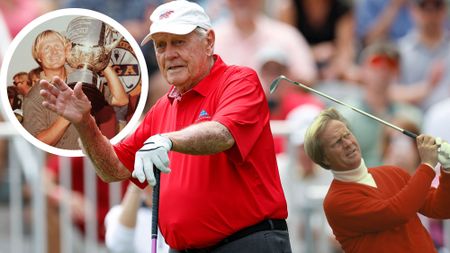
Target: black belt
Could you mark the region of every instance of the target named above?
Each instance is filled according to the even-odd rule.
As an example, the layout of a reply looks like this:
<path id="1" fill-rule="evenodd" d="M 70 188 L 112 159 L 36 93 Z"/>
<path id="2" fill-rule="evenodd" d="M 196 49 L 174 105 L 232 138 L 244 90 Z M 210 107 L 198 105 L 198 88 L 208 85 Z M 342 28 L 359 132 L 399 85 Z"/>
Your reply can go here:
<path id="1" fill-rule="evenodd" d="M 185 253 L 208 253 L 217 248 L 223 245 L 242 238 L 257 232 L 275 230 L 287 231 L 288 230 L 286 221 L 283 219 L 268 219 L 259 223 L 243 229 L 233 234 L 221 241 L 217 244 L 209 247 L 197 249 L 187 249 L 179 251 Z"/>

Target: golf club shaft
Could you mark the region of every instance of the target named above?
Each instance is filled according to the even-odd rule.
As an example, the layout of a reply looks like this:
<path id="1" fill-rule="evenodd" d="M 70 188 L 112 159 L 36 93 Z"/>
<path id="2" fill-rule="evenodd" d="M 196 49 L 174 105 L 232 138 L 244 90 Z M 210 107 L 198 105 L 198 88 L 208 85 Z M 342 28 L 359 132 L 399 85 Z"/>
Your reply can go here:
<path id="1" fill-rule="evenodd" d="M 152 228 L 151 226 L 152 232 L 151 236 L 152 244 L 152 253 L 157 253 L 157 246 L 158 228 L 158 224 L 159 204 L 160 182 L 160 171 L 156 168 L 155 167 L 153 168 L 156 181 L 156 185 L 153 187 L 152 202 Z"/>
<path id="2" fill-rule="evenodd" d="M 273 82 L 271 86 L 271 92 L 273 92 L 276 88 L 281 80 L 283 79 L 291 83 L 301 87 L 311 92 L 326 98 L 346 107 L 347 107 L 357 112 L 377 121 L 394 129 L 399 131 L 408 136 L 414 139 L 418 136 L 414 133 L 410 131 L 401 128 L 397 126 L 383 120 L 373 115 L 359 109 L 332 97 L 326 94 L 309 87 L 299 82 L 291 80 L 285 76 L 281 75 L 276 79 Z"/>

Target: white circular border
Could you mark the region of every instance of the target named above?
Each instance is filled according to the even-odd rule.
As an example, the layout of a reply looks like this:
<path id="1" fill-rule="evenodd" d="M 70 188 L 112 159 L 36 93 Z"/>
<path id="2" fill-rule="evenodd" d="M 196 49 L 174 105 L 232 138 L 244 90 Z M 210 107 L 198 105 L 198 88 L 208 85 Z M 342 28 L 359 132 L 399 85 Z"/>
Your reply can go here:
<path id="1" fill-rule="evenodd" d="M 55 18 L 68 15 L 73 16 L 87 16 L 101 20 L 111 26 L 124 36 L 131 46 L 138 60 L 139 67 L 141 72 L 141 90 L 138 105 L 131 119 L 121 131 L 109 141 L 112 144 L 116 144 L 130 133 L 137 125 L 144 109 L 148 93 L 148 75 L 147 66 L 142 52 L 139 45 L 130 33 L 118 22 L 102 13 L 86 9 L 76 8 L 67 8 L 53 11 L 45 14 L 35 19 L 23 28 L 12 41 L 5 55 L 2 65 L 0 74 L 1 86 L 1 98 L 5 114 L 9 120 L 23 137 L 28 141 L 37 147 L 47 152 L 62 156 L 75 157 L 84 156 L 83 150 L 70 150 L 57 148 L 44 143 L 40 141 L 27 131 L 17 119 L 11 107 L 7 94 L 7 82 L 8 70 L 13 54 L 26 35 L 38 26 Z"/>

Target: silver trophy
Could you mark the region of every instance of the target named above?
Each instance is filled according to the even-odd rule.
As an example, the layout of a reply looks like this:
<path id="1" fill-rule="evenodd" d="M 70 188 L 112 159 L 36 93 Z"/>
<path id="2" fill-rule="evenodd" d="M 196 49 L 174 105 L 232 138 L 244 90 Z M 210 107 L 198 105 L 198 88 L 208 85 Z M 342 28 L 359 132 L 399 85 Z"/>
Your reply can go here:
<path id="1" fill-rule="evenodd" d="M 123 36 L 113 36 L 117 32 L 108 25 L 99 20 L 82 16 L 73 19 L 67 26 L 66 34 L 68 39 L 73 45 L 67 58 L 67 63 L 76 70 L 68 74 L 67 83 L 72 87 L 78 82 L 83 82 L 83 92 L 90 98 L 94 111 L 101 109 L 106 103 L 102 94 L 103 88 L 103 84 L 99 79 L 98 73 L 108 66 L 111 56 L 111 52 L 120 42 Z"/>

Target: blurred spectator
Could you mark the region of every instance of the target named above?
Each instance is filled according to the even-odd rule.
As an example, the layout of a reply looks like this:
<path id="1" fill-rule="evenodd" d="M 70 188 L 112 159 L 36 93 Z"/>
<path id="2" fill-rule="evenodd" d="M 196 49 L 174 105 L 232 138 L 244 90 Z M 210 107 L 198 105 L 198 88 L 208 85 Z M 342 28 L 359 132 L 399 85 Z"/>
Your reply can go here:
<path id="1" fill-rule="evenodd" d="M 7 166 L 8 146 L 8 142 L 5 138 L 0 138 L 0 203 L 4 203 L 8 200 L 9 194 L 9 184 Z M 4 123 L 2 113 L 0 113 L 0 123 Z"/>
<path id="2" fill-rule="evenodd" d="M 413 103 L 421 107 L 423 111 L 427 110 L 431 105 L 445 98 L 450 96 L 450 73 L 447 66 L 450 64 L 450 36 L 446 27 L 448 19 L 447 14 L 447 4 L 445 0 L 414 0 L 411 9 L 415 23 L 414 29 L 399 41 L 399 48 L 401 56 L 401 70 L 399 84 L 393 87 L 391 94 L 395 100 Z"/>
<path id="3" fill-rule="evenodd" d="M 112 207 L 108 212 L 105 219 L 106 235 L 105 240 L 106 246 L 110 253 L 142 253 L 149 252 L 149 237 L 152 233 L 151 229 L 152 215 L 152 187 L 148 186 L 143 190 L 133 184 L 129 184 L 121 205 Z M 157 253 L 168 253 L 170 248 L 168 247 L 158 228 L 157 249 Z"/>
<path id="4" fill-rule="evenodd" d="M 361 74 L 361 85 L 363 89 L 363 93 L 361 98 L 348 102 L 353 106 L 387 121 L 389 121 L 398 115 L 403 115 L 420 126 L 422 116 L 420 110 L 412 106 L 392 101 L 388 95 L 388 89 L 395 81 L 399 73 L 399 55 L 398 50 L 394 44 L 385 42 L 377 42 L 367 47 L 362 53 Z M 380 165 L 382 160 L 382 135 L 383 125 L 367 117 L 346 108 L 341 111 L 349 122 L 353 133 L 359 141 L 361 151 L 367 165 L 371 167 Z"/>
<path id="5" fill-rule="evenodd" d="M 28 72 L 28 77 L 31 82 L 32 85 L 34 85 L 38 83 L 40 79 L 41 79 L 40 74 L 43 70 L 40 66 L 33 69 Z"/>
<path id="6" fill-rule="evenodd" d="M 449 97 L 431 106 L 429 110 L 425 113 L 424 118 L 423 131 L 424 133 L 439 137 L 446 141 L 450 141 L 450 133 L 449 129 L 450 121 L 450 97 Z"/>
<path id="7" fill-rule="evenodd" d="M 222 56 L 224 61 L 228 64 L 233 64 L 247 66 L 257 70 L 258 66 L 258 60 L 256 56 L 259 50 L 270 45 L 276 45 L 288 53 L 288 64 L 290 71 L 290 78 L 301 81 L 308 85 L 312 85 L 317 77 L 317 71 L 311 49 L 301 34 L 293 27 L 280 21 L 270 18 L 262 12 L 263 0 L 227 0 L 228 6 L 231 12 L 229 17 L 217 24 L 215 28 L 216 36 L 215 51 Z"/>
<path id="8" fill-rule="evenodd" d="M 47 161 L 47 165 L 44 172 L 45 185 L 48 202 L 48 232 L 49 248 L 52 253 L 59 252 L 61 239 L 60 237 L 61 233 L 59 224 L 60 220 L 60 206 L 65 202 L 70 208 L 72 217 L 72 221 L 76 229 L 83 234 L 86 228 L 86 224 L 90 222 L 96 222 L 97 226 L 97 238 L 100 243 L 104 243 L 105 235 L 104 219 L 110 207 L 109 200 L 109 184 L 102 181 L 95 174 L 96 192 L 96 213 L 89 211 L 95 203 L 90 202 L 91 200 L 87 199 L 85 195 L 84 168 L 84 159 L 81 157 L 76 157 L 70 158 L 70 168 L 60 168 L 60 157 L 51 155 Z M 71 189 L 67 189 L 59 182 L 61 169 L 70 169 L 71 177 Z M 85 214 L 93 214 L 88 216 Z"/>
<path id="9" fill-rule="evenodd" d="M 16 86 L 8 86 L 7 89 L 8 96 L 11 107 L 17 119 L 21 124 L 23 120 L 23 112 L 21 108 L 22 104 L 22 100 L 19 96 L 19 94 Z"/>
<path id="10" fill-rule="evenodd" d="M 277 159 L 280 175 L 288 206 L 288 223 L 290 235 L 292 252 L 323 252 L 320 248 L 334 246 L 331 231 L 326 223 L 322 208 L 323 198 L 332 180 L 332 176 L 312 161 L 306 154 L 303 146 L 305 133 L 307 128 L 313 120 L 321 111 L 322 107 L 310 104 L 306 104 L 297 107 L 290 112 L 287 117 L 287 123 L 290 130 L 289 141 L 293 153 L 284 152 L 277 155 Z M 313 239 L 308 242 L 308 238 Z"/>
<path id="11" fill-rule="evenodd" d="M 352 74 L 351 72 L 355 55 L 355 47 L 354 23 L 352 9 L 348 1 L 340 0 L 288 0 L 281 10 L 278 18 L 298 28 L 311 47 L 315 61 L 318 67 L 319 73 L 319 79 L 352 79 Z"/>
<path id="12" fill-rule="evenodd" d="M 256 58 L 258 62 L 258 66 L 257 71 L 260 77 L 269 105 L 271 120 L 286 120 L 288 113 L 298 106 L 310 104 L 315 106 L 322 107 L 322 103 L 314 96 L 306 92 L 301 88 L 286 82 L 279 85 L 277 89 L 274 93 L 270 94 L 270 86 L 273 80 L 282 75 L 290 76 L 288 53 L 277 45 L 267 45 L 257 52 Z M 274 136 L 275 150 L 277 154 L 283 151 L 285 146 L 285 142 L 283 136 Z"/>
<path id="13" fill-rule="evenodd" d="M 409 0 L 356 0 L 355 4 L 356 28 L 357 36 L 363 47 L 376 41 L 381 40 L 390 40 L 394 41 L 405 35 L 413 26 L 412 19 L 409 10 Z"/>
<path id="14" fill-rule="evenodd" d="M 30 80 L 29 81 L 28 73 L 26 72 L 18 72 L 20 73 L 16 73 L 13 77 L 13 83 L 16 88 L 17 88 L 17 92 L 23 97 L 25 97 L 29 92 L 32 86 L 32 84 Z"/>
<path id="15" fill-rule="evenodd" d="M 394 129 L 385 126 L 383 130 L 382 145 L 382 164 L 387 164 L 396 166 L 407 170 L 410 175 L 413 175 L 416 169 L 420 163 L 420 159 L 418 151 L 416 147 L 416 141 L 413 139 Z M 416 122 L 407 119 L 403 116 L 398 116 L 389 122 L 401 128 L 409 131 L 419 135 L 420 131 L 419 127 Z"/>
<path id="16" fill-rule="evenodd" d="M 2 0 L 0 3 L 0 10 L 2 13 L 7 26 L 11 37 L 15 37 L 20 30 L 30 22 L 39 16 L 47 12 L 56 8 L 56 7 L 51 0 Z"/>
<path id="17" fill-rule="evenodd" d="M 227 7 L 227 0 L 217 0 L 213 1 L 203 0 L 199 0 L 197 1 L 193 1 L 196 2 L 203 7 L 210 18 L 210 19 L 212 23 L 219 22 L 220 22 L 220 19 L 228 15 L 229 15 L 229 11 Z"/>
<path id="18" fill-rule="evenodd" d="M 6 53 L 8 47 L 10 43 L 11 39 L 10 33 L 3 16 L 2 11 L 1 9 L 0 12 L 0 38 L 2 38 L 0 41 L 0 67 L 1 67 L 3 59 Z"/>
<path id="19" fill-rule="evenodd" d="M 18 90 L 16 86 L 8 86 L 7 89 L 8 98 L 11 106 L 12 110 L 19 109 L 21 109 L 22 100 L 20 99 Z"/>
<path id="20" fill-rule="evenodd" d="M 32 84 L 28 76 L 28 72 L 18 72 L 20 73 L 16 73 L 13 77 L 13 84 L 16 89 L 17 93 L 17 98 L 14 98 L 14 101 L 12 105 L 12 109 L 17 119 L 20 123 L 23 123 L 23 111 L 22 106 L 23 100 L 28 94 L 32 86 Z"/>

